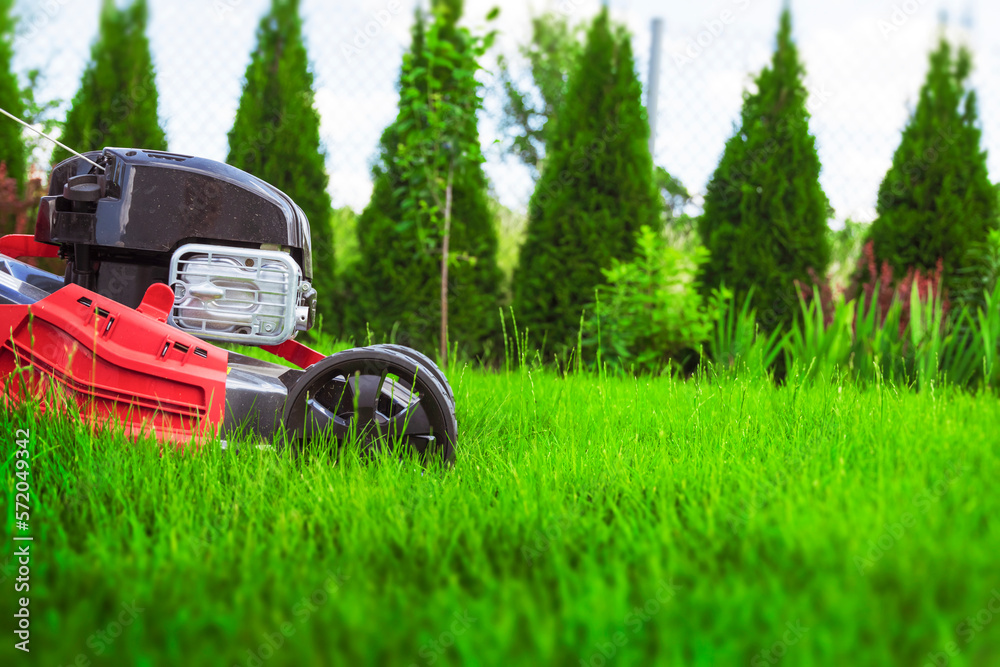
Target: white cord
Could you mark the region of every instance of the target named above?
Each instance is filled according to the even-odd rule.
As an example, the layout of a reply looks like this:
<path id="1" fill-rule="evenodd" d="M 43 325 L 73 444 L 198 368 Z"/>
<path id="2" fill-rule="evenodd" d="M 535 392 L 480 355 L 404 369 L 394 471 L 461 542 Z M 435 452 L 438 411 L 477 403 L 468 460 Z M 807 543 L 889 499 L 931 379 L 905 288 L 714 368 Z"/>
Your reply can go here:
<path id="1" fill-rule="evenodd" d="M 30 130 L 49 140 L 68 151 L 88 162 L 103 171 L 105 168 L 100 165 L 65 145 L 10 113 L 4 109 L 0 108 L 1 113 L 14 120 Z"/>

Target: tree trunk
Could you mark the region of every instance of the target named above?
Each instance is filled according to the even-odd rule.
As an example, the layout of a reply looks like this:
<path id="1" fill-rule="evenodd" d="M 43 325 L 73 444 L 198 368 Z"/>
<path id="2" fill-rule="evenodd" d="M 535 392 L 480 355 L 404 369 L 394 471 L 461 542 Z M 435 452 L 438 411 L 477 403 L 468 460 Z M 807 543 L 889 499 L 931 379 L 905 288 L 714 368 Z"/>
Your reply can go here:
<path id="1" fill-rule="evenodd" d="M 453 162 L 449 167 L 445 196 L 444 229 L 442 243 L 441 274 L 441 321 L 440 344 L 440 360 L 443 368 L 447 369 L 448 345 L 448 286 L 449 254 L 452 200 L 453 170 Z"/>

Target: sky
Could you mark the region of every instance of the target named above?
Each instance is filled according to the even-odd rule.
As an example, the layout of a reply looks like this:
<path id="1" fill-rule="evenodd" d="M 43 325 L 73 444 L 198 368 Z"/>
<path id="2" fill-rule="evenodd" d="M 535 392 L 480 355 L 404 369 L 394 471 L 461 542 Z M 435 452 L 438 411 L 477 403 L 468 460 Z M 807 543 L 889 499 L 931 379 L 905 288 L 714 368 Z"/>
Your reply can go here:
<path id="1" fill-rule="evenodd" d="M 1000 22 L 1000 3 L 972 0 L 932 2 L 928 0 L 791 0 L 795 35 L 807 71 L 812 129 L 824 167 L 821 181 L 836 211 L 836 219 L 873 220 L 875 196 L 917 95 L 944 18 L 951 37 L 971 46 L 976 66 L 972 83 L 979 93 L 984 143 L 994 181 L 1000 176 L 1000 84 L 1000 44 L 990 37 Z M 664 27 L 658 97 L 656 162 L 678 176 L 697 197 L 703 192 L 738 116 L 743 92 L 770 56 L 783 0 L 716 0 L 677 2 L 646 0 L 609 0 L 611 15 L 632 31 L 639 75 L 647 89 L 652 18 L 661 17 Z M 305 34 L 315 77 L 316 100 L 334 204 L 361 210 L 371 193 L 370 169 L 382 130 L 396 116 L 396 82 L 416 3 L 412 0 L 302 0 Z M 269 0 L 151 0 L 149 33 L 160 98 L 160 112 L 171 150 L 223 160 L 227 153 L 226 135 L 232 124 L 257 25 Z M 496 198 L 512 209 L 524 211 L 533 186 L 532 174 L 504 152 L 498 121 L 502 102 L 495 74 L 495 54 L 504 53 L 518 64 L 517 49 L 530 38 L 530 17 L 549 9 L 578 22 L 589 21 L 600 8 L 597 0 L 515 0 L 509 3 L 467 0 L 465 24 L 478 31 L 487 28 L 484 19 L 492 6 L 501 5 L 498 42 L 480 74 L 485 100 L 479 129 Z M 44 72 L 36 97 L 69 103 L 76 91 L 95 36 L 100 0 L 21 0 L 14 9 L 21 19 L 15 44 L 15 67 L 21 75 L 36 67 Z"/>

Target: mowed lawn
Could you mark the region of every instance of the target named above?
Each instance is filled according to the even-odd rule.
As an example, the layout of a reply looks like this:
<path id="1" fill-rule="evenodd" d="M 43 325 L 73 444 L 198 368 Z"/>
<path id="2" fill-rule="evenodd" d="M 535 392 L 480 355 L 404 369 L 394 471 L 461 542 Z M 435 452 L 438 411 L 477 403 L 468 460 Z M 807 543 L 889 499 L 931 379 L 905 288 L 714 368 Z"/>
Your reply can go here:
<path id="1" fill-rule="evenodd" d="M 409 463 L 370 463 L 317 451 L 298 457 L 254 448 L 179 454 L 59 422 L 43 423 L 35 413 L 4 414 L 6 535 L 14 534 L 13 433 L 23 427 L 32 431 L 31 524 L 34 537 L 30 589 L 32 664 L 59 665 L 553 665 L 995 665 L 1000 657 L 1000 411 L 997 397 L 936 388 L 918 394 L 903 388 L 818 382 L 777 386 L 755 379 L 647 379 L 459 369 L 450 374 L 457 395 L 461 448 L 455 469 L 422 471 Z M 10 546 L 5 550 L 0 614 L 10 629 L 16 597 Z M 9 628 L 0 650 L 0 665 L 21 657 Z"/>

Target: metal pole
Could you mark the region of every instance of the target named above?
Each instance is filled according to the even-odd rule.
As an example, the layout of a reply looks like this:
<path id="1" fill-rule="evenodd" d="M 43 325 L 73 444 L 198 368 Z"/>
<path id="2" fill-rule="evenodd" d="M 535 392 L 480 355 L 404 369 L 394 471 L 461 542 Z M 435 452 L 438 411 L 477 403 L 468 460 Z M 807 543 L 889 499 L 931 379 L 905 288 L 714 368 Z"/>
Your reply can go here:
<path id="1" fill-rule="evenodd" d="M 646 105 L 650 131 L 649 142 L 650 153 L 655 157 L 655 150 L 657 130 L 657 111 L 660 70 L 661 36 L 663 23 L 662 18 L 653 18 L 651 27 L 652 35 L 650 51 L 649 74 Z"/>

